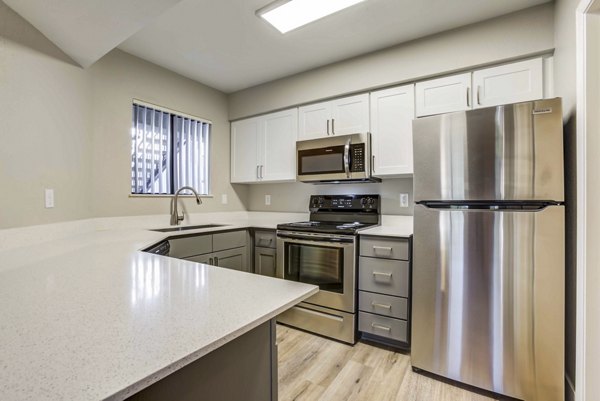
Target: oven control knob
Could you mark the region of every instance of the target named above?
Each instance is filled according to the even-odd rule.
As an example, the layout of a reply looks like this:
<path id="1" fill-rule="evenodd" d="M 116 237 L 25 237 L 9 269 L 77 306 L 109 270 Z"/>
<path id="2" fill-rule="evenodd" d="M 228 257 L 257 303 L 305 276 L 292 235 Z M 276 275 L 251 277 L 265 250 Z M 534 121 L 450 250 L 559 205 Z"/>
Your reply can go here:
<path id="1" fill-rule="evenodd" d="M 368 198 L 368 205 L 372 206 L 375 202 L 376 201 L 372 198 Z"/>
<path id="2" fill-rule="evenodd" d="M 363 206 L 367 204 L 367 198 L 362 198 L 360 202 Z"/>

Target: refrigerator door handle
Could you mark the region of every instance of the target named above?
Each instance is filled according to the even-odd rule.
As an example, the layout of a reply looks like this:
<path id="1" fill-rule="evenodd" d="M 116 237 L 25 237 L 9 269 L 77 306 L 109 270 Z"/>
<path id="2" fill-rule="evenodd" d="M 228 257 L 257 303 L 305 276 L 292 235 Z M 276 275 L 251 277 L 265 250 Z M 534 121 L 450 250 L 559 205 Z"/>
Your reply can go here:
<path id="1" fill-rule="evenodd" d="M 450 202 L 442 201 L 420 201 L 415 203 L 431 209 L 463 210 L 466 211 L 496 211 L 527 212 L 532 212 L 541 211 L 550 206 L 558 206 L 563 205 L 563 202 L 549 201 L 530 202 L 516 201 L 492 202 L 454 201 Z"/>

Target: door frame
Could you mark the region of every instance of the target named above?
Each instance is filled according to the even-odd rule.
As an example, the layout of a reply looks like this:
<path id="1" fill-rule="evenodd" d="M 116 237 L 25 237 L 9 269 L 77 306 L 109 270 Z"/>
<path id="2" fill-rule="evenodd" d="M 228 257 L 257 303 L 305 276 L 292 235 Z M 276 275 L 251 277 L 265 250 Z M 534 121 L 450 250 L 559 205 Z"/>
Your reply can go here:
<path id="1" fill-rule="evenodd" d="M 590 351 L 598 352 L 598 345 L 594 345 L 594 338 L 588 338 L 588 329 L 590 323 L 596 326 L 600 325 L 599 318 L 593 314 L 588 316 L 586 309 L 598 301 L 588 297 L 586 290 L 588 278 L 588 272 L 593 273 L 593 269 L 597 267 L 597 263 L 588 266 L 586 244 L 600 241 L 600 234 L 590 230 L 594 228 L 594 221 L 587 225 L 588 214 L 587 205 L 593 206 L 586 198 L 588 191 L 586 187 L 587 171 L 592 171 L 594 160 L 587 161 L 587 139 L 596 133 L 592 128 L 600 126 L 600 117 L 596 111 L 600 106 L 600 94 L 588 92 L 588 87 L 592 81 L 589 74 L 597 74 L 600 63 L 600 46 L 590 47 L 586 37 L 595 29 L 590 22 L 590 18 L 594 18 L 594 25 L 600 24 L 595 19 L 600 19 L 600 0 L 580 0 L 576 13 L 576 55 L 577 67 L 576 82 L 577 96 L 576 100 L 577 142 L 577 249 L 576 320 L 577 324 L 576 333 L 576 362 L 575 401 L 586 401 L 593 393 L 598 384 L 586 381 L 586 371 L 595 363 L 585 358 Z"/>

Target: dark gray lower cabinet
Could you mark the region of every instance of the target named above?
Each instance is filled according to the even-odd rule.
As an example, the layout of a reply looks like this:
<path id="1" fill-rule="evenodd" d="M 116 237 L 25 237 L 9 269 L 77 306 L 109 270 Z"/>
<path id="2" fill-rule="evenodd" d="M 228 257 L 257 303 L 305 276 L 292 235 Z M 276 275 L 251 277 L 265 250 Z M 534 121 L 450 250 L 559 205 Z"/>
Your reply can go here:
<path id="1" fill-rule="evenodd" d="M 275 320 L 273 319 L 222 346 L 194 362 L 176 371 L 168 376 L 128 398 L 132 401 L 197 401 L 201 400 L 220 401 L 277 401 L 278 397 L 277 349 L 275 327 Z"/>
<path id="2" fill-rule="evenodd" d="M 276 273 L 276 249 L 271 248 L 255 247 L 254 273 L 264 275 L 266 276 L 275 277 Z"/>
<path id="3" fill-rule="evenodd" d="M 241 247 L 232 249 L 200 255 L 184 258 L 184 259 L 200 263 L 210 264 L 216 266 L 242 271 L 249 271 L 247 260 L 247 247 Z"/>
<path id="4" fill-rule="evenodd" d="M 214 263 L 212 263 L 216 266 L 223 267 L 235 270 L 244 271 L 249 271 L 247 264 L 247 247 L 241 247 L 213 253 Z"/>
<path id="5" fill-rule="evenodd" d="M 362 338 L 383 343 L 405 349 L 410 347 L 410 326 L 411 318 L 410 311 L 411 289 L 411 238 L 400 238 L 365 236 L 360 236 L 360 246 L 358 292 L 359 303 L 358 328 L 361 333 Z"/>
<path id="6" fill-rule="evenodd" d="M 276 273 L 276 231 L 260 230 L 256 230 L 254 233 L 254 273 L 272 277 L 275 277 Z"/>

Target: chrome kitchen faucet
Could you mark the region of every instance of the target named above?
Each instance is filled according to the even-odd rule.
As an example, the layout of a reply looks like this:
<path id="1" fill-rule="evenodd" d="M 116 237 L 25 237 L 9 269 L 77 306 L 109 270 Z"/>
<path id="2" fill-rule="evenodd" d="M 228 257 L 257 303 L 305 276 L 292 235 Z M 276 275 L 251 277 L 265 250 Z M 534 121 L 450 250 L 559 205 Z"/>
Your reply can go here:
<path id="1" fill-rule="evenodd" d="M 202 204 L 202 200 L 196 191 L 192 187 L 188 186 L 183 186 L 177 190 L 173 197 L 171 211 L 172 209 L 170 224 L 173 225 L 178 225 L 180 221 L 184 221 L 184 214 L 180 215 L 178 213 L 178 208 L 177 203 L 178 197 L 181 191 L 186 189 L 191 191 L 195 195 L 197 204 L 200 205 Z"/>

